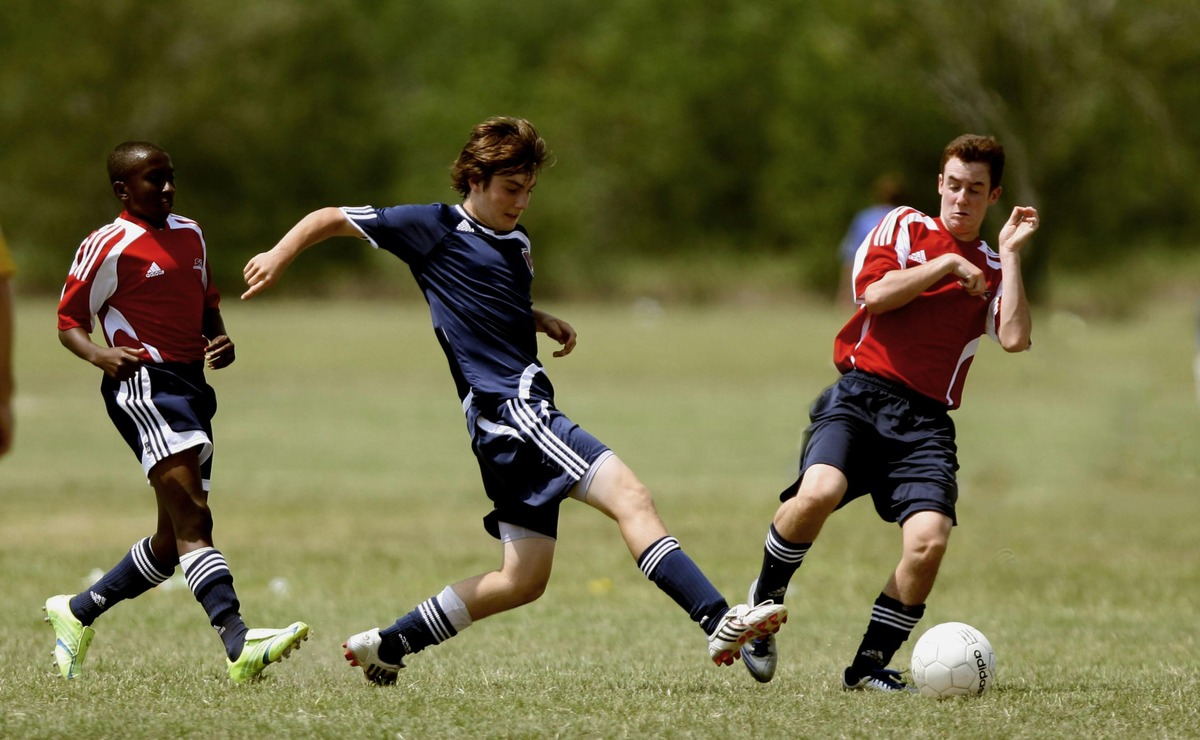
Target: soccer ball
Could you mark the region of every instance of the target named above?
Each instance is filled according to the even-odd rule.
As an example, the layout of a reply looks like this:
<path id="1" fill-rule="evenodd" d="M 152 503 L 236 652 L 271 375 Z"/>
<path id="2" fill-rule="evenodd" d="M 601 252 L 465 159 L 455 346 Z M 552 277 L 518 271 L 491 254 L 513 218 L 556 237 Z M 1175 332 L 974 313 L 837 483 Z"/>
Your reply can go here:
<path id="1" fill-rule="evenodd" d="M 914 646 L 911 661 L 912 681 L 922 696 L 940 699 L 959 696 L 977 696 L 984 693 L 993 683 L 995 675 L 995 654 L 987 638 L 972 626 L 959 622 L 947 622 L 932 627 L 921 636 Z"/>

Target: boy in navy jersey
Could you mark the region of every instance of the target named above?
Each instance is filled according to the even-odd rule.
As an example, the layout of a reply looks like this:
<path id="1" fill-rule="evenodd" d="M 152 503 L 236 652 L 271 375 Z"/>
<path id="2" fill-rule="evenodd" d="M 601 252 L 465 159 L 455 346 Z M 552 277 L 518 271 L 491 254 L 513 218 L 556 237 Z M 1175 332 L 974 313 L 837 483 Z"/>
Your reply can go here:
<path id="1" fill-rule="evenodd" d="M 633 557 L 644 574 L 683 607 L 708 635 L 709 655 L 717 665 L 732 665 L 745 641 L 777 631 L 787 614 L 780 604 L 730 606 L 666 530 L 645 487 L 619 458 L 555 407 L 553 387 L 537 357 L 537 331 L 560 343 L 556 358 L 572 352 L 577 334 L 568 323 L 531 306 L 533 267 L 529 236 L 518 223 L 548 155 L 545 144 L 531 124 L 521 119 L 494 118 L 477 125 L 452 168 L 452 179 L 463 203 L 322 209 L 305 216 L 268 252 L 257 255 L 245 267 L 246 299 L 273 285 L 300 251 L 335 236 L 362 238 L 406 261 L 429 305 L 435 333 L 447 357 L 493 511 L 484 518 L 485 529 L 503 544 L 501 569 L 453 583 L 387 627 L 356 634 L 344 643 L 346 659 L 377 684 L 395 683 L 404 657 L 450 638 L 476 621 L 533 601 L 543 593 L 549 578 L 556 544 L 559 504 L 568 496 L 586 502 L 615 520 Z"/>
<path id="2" fill-rule="evenodd" d="M 54 656 L 63 678 L 78 676 L 94 634 L 93 621 L 120 601 L 134 598 L 169 578 L 179 563 L 192 591 L 224 643 L 229 676 L 236 684 L 257 677 L 268 664 L 282 660 L 307 637 L 310 627 L 299 621 L 283 629 L 246 629 L 230 570 L 221 552 L 214 548 L 208 498 L 213 446 L 211 420 L 216 410 L 215 394 L 205 381 L 204 368 L 221 369 L 235 361 L 235 347 L 226 332 L 219 308 L 219 294 L 212 281 L 203 234 L 195 221 L 174 215 L 174 169 L 168 153 L 148 142 L 127 142 L 116 147 L 106 162 L 113 191 L 124 208 L 119 217 L 87 238 L 79 248 L 66 281 L 58 310 L 59 339 L 68 350 L 103 371 L 101 391 L 111 419 L 139 460 L 157 499 L 158 523 L 156 534 L 138 541 L 114 568 L 82 594 L 52 596 L 43 607 L 56 634 Z M 100 320 L 107 346 L 100 347 L 90 339 L 94 315 Z"/>
<path id="3" fill-rule="evenodd" d="M 979 238 L 987 209 L 999 200 L 1004 149 L 993 138 L 967 135 L 953 140 L 944 151 L 938 182 L 941 215 L 935 219 L 905 206 L 892 210 L 866 237 L 855 256 L 852 281 L 857 311 L 835 340 L 834 360 L 842 377 L 813 402 L 800 468 L 801 478 L 786 490 L 767 535 L 761 573 L 750 589 L 751 599 L 768 598 L 781 604 L 789 583 L 830 514 L 856 498 L 870 494 L 880 518 L 901 524 L 903 555 L 874 605 L 868 626 L 852 664 L 843 672 L 842 686 L 849 690 L 906 691 L 898 672 L 886 667 L 924 612 L 955 518 L 957 457 L 954 426 L 947 412 L 959 406 L 964 380 L 981 337 L 987 334 L 1009 352 L 1022 352 L 1030 346 L 1031 321 L 1021 276 L 1020 252 L 1039 224 L 1035 208 L 1017 206 L 1000 232 L 998 254 Z M 773 634 L 750 642 L 742 649 L 745 666 L 760 683 L 772 680 L 778 658 Z"/>

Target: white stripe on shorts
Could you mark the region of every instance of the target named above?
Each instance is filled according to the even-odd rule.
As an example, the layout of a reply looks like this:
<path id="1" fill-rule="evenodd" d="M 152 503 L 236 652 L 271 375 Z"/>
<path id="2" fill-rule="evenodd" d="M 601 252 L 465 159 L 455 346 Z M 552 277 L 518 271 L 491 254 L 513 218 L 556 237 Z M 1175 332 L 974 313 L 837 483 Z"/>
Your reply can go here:
<path id="1" fill-rule="evenodd" d="M 149 373 L 143 366 L 133 377 L 122 383 L 116 398 L 118 406 L 128 415 L 135 425 L 143 444 L 141 460 L 146 475 L 154 465 L 171 455 L 201 445 L 200 462 L 205 462 L 212 453 L 212 441 L 202 429 L 178 432 L 171 428 L 154 404 Z M 207 481 L 204 489 L 208 490 Z"/>
<path id="2" fill-rule="evenodd" d="M 546 454 L 577 480 L 581 479 L 588 471 L 589 464 L 548 428 L 542 419 L 527 402 L 513 399 L 506 401 L 506 405 L 524 434 Z"/>

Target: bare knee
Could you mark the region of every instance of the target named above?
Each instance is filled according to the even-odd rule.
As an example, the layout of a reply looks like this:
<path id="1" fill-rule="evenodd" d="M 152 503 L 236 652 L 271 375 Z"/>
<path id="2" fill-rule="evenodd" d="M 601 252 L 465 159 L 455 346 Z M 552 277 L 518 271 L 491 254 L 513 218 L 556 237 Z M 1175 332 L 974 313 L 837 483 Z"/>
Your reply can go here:
<path id="1" fill-rule="evenodd" d="M 203 488 L 196 463 L 188 459 L 186 452 L 165 460 L 150 471 L 150 479 L 160 506 L 160 538 L 172 533 L 177 543 L 211 542 L 213 519 L 208 503 L 207 493 Z"/>
<path id="2" fill-rule="evenodd" d="M 507 574 L 508 595 L 511 606 L 516 607 L 534 602 L 544 594 L 548 584 L 548 578 L 533 574 Z"/>
<path id="3" fill-rule="evenodd" d="M 920 572 L 936 574 L 947 549 L 952 523 L 948 516 L 936 512 L 927 511 L 917 513 L 904 523 L 904 559 L 910 568 Z"/>
<path id="4" fill-rule="evenodd" d="M 805 473 L 804 478 L 796 494 L 781 505 L 774 519 L 774 524 L 781 535 L 794 542 L 814 542 L 825 521 L 837 508 L 846 493 L 847 485 L 845 477 L 840 470 L 824 465 L 813 465 Z"/>
<path id="5" fill-rule="evenodd" d="M 648 517 L 658 520 L 658 516 L 651 492 L 627 467 L 621 466 L 618 475 L 604 481 L 604 487 L 595 486 L 586 501 L 604 512 L 618 522 L 633 522 Z"/>
<path id="6" fill-rule="evenodd" d="M 936 575 L 947 549 L 948 541 L 946 537 L 935 534 L 930 534 L 913 540 L 905 545 L 904 558 L 910 571 L 931 576 Z"/>

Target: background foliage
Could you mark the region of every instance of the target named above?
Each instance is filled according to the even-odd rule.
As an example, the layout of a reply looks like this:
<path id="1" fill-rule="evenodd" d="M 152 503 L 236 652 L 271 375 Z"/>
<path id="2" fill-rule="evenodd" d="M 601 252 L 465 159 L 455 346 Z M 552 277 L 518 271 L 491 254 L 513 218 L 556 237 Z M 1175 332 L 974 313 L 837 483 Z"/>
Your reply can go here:
<path id="1" fill-rule="evenodd" d="M 1200 6 L 1189 0 L 1016 0 L 958 4 L 952 13 L 936 0 L 860 3 L 820 0 L 745 3 L 728 0 L 561 0 L 541 7 L 456 0 L 325 0 L 321 3 L 221 0 L 183 4 L 10 0 L 0 30 L 0 219 L 23 267 L 24 290 L 56 290 L 79 240 L 115 214 L 102 163 L 114 143 L 135 138 L 153 139 L 171 151 L 179 174 L 179 212 L 200 219 L 217 254 L 218 280 L 232 293 L 246 257 L 270 246 L 300 215 L 322 205 L 453 200 L 445 170 L 475 121 L 500 113 L 532 118 L 558 155 L 524 221 L 535 234 L 541 292 L 601 296 L 623 290 L 711 297 L 742 281 L 764 289 L 830 289 L 837 279 L 836 244 L 851 214 L 867 203 L 870 182 L 883 170 L 906 175 L 917 207 L 936 210 L 935 178 L 941 147 L 961 131 L 995 134 L 1011 153 L 1005 195 L 988 232 L 1015 202 L 1037 204 L 1045 218 L 1030 272 L 1043 296 L 1054 270 L 1116 268 L 1131 249 L 1173 253 L 1195 247 L 1199 129 L 1189 123 L 1200 108 Z M 333 262 L 349 266 L 348 281 L 370 282 L 369 250 L 327 251 L 304 263 L 307 290 L 330 285 Z"/>

